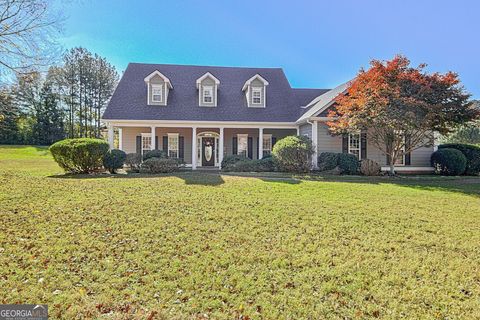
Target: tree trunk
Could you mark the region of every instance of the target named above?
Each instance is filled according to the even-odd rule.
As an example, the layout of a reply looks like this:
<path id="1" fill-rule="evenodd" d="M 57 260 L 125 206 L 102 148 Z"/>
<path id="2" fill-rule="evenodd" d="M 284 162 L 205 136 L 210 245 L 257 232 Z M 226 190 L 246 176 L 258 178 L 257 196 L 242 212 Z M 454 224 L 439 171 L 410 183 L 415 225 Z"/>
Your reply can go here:
<path id="1" fill-rule="evenodd" d="M 389 174 L 390 176 L 394 176 L 395 174 L 395 167 L 393 163 L 391 163 L 390 166 Z"/>

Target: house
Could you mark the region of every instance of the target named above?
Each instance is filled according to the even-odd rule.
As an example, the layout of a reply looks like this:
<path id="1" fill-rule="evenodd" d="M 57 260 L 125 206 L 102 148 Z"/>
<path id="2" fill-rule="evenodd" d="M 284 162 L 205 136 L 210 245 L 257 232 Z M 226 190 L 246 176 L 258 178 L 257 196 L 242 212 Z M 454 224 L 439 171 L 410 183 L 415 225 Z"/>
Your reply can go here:
<path id="1" fill-rule="evenodd" d="M 219 167 L 224 156 L 235 154 L 257 159 L 270 154 L 276 141 L 288 135 L 306 135 L 312 139 L 316 152 L 312 165 L 316 166 L 316 156 L 322 152 L 346 152 L 354 154 L 360 159 L 370 158 L 384 166 L 388 165 L 386 157 L 361 133 L 342 137 L 331 135 L 326 124 L 328 109 L 334 102 L 335 97 L 346 90 L 348 84 L 343 84 L 333 89 L 299 89 L 291 87 L 282 69 L 278 68 L 247 68 L 130 63 L 116 89 L 102 118 L 108 127 L 109 143 L 113 148 L 114 128 L 118 128 L 120 149 L 128 153 L 143 153 L 155 149 L 163 149 L 172 157 L 179 157 L 192 169 L 207 167 Z M 399 171 L 421 171 L 430 170 L 430 156 L 434 149 L 425 147 L 406 155 L 401 161 Z"/>

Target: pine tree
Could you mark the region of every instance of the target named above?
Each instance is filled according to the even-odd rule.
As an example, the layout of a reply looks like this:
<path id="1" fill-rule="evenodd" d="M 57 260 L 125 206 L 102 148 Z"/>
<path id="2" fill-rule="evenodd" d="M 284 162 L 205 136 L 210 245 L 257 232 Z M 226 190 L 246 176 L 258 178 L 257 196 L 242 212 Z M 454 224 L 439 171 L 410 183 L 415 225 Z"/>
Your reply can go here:
<path id="1" fill-rule="evenodd" d="M 63 121 L 64 115 L 59 105 L 59 97 L 52 90 L 52 86 L 49 81 L 45 81 L 40 94 L 40 102 L 35 115 L 36 121 L 34 127 L 34 143 L 42 145 L 49 145 L 65 137 L 64 125 Z"/>
<path id="2" fill-rule="evenodd" d="M 18 120 L 20 115 L 20 111 L 17 106 L 13 102 L 13 98 L 11 92 L 5 88 L 0 90 L 0 144 L 16 144 L 21 143 L 21 136 L 19 131 Z"/>

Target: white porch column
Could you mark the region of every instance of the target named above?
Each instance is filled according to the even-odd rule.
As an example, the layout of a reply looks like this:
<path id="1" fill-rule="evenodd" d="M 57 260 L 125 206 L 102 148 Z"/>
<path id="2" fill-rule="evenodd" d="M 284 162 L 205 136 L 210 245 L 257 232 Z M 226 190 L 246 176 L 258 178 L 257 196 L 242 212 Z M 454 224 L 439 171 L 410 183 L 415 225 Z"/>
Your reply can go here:
<path id="1" fill-rule="evenodd" d="M 156 143 L 155 145 L 156 138 L 155 140 L 156 131 L 156 127 L 155 126 L 151 126 L 151 150 L 155 150 L 156 148 Z"/>
<path id="2" fill-rule="evenodd" d="M 259 128 L 259 132 L 258 147 L 258 159 L 262 159 L 263 157 L 263 128 Z"/>
<path id="3" fill-rule="evenodd" d="M 109 147 L 110 149 L 114 149 L 114 128 L 112 124 L 108 124 L 108 139 Z"/>
<path id="4" fill-rule="evenodd" d="M 197 166 L 197 129 L 196 127 L 192 127 L 192 166 L 192 170 L 196 170 Z"/>
<path id="5" fill-rule="evenodd" d="M 219 165 L 221 168 L 221 164 L 223 160 L 224 154 L 224 129 L 225 128 L 221 127 L 219 129 L 220 134 L 219 139 Z"/>
<path id="6" fill-rule="evenodd" d="M 312 128 L 312 141 L 314 148 L 314 153 L 312 157 L 312 166 L 315 170 L 318 166 L 317 167 L 318 149 L 318 123 L 317 121 L 313 121 L 311 122 Z"/>
<path id="7" fill-rule="evenodd" d="M 296 129 L 297 131 L 297 136 L 301 135 L 300 134 L 300 128 L 298 125 Z"/>
<path id="8" fill-rule="evenodd" d="M 121 150 L 123 150 L 123 132 L 122 128 L 118 128 L 119 138 L 119 147 L 117 147 Z"/>

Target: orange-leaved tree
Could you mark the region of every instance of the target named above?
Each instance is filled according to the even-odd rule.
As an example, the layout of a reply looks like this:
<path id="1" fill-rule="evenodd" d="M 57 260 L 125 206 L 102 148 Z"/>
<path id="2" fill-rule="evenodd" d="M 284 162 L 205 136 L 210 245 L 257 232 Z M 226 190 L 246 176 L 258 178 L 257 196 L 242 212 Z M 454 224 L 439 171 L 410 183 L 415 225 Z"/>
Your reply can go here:
<path id="1" fill-rule="evenodd" d="M 328 116 L 333 118 L 328 124 L 332 133 L 337 134 L 346 134 L 363 130 L 367 131 L 367 139 L 386 155 L 391 174 L 395 174 L 395 165 L 400 158 L 420 147 L 431 146 L 434 142 L 434 133 L 447 134 L 460 125 L 479 117 L 479 113 L 469 100 L 470 96 L 461 85 L 457 74 L 450 72 L 443 74 L 425 72 L 425 64 L 414 67 L 410 66 L 410 62 L 405 56 L 397 56 L 391 60 L 387 61 L 372 60 L 369 70 L 361 70 L 355 79 L 351 81 L 347 91 L 337 97 L 334 106 L 330 111 Z"/>

